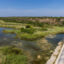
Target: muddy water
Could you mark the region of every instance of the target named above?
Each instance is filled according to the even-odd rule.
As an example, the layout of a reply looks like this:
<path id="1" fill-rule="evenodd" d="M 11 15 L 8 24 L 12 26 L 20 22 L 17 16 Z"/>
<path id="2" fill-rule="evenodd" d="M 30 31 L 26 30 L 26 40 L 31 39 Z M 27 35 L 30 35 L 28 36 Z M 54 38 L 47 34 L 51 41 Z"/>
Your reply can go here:
<path id="1" fill-rule="evenodd" d="M 44 64 L 46 59 L 47 60 L 46 58 L 48 58 L 51 55 L 51 51 L 53 51 L 57 45 L 59 41 L 61 41 L 64 38 L 64 34 L 50 35 L 44 38 L 41 38 L 41 39 L 35 41 L 25 41 L 25 40 L 15 39 L 16 34 L 5 34 L 2 31 L 5 29 L 8 29 L 11 30 L 10 28 L 0 28 L 0 46 L 15 45 L 18 47 L 24 50 L 26 52 L 27 52 L 28 55 L 30 55 L 34 58 L 36 57 L 36 55 L 40 55 L 41 54 L 43 56 L 44 56 L 42 59 L 44 59 L 44 61 L 41 62 Z M 35 63 L 35 64 L 37 64 L 37 62 L 35 63 L 35 60 L 33 64 Z M 46 57 L 44 58 L 44 57 Z"/>

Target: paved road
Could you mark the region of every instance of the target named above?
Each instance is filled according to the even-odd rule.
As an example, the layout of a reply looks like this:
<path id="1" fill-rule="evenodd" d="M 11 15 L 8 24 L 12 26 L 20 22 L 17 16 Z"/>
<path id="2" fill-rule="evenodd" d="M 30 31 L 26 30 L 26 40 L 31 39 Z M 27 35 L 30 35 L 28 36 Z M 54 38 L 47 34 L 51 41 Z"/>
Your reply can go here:
<path id="1" fill-rule="evenodd" d="M 64 44 L 62 48 L 62 49 L 59 55 L 55 64 L 64 64 Z"/>

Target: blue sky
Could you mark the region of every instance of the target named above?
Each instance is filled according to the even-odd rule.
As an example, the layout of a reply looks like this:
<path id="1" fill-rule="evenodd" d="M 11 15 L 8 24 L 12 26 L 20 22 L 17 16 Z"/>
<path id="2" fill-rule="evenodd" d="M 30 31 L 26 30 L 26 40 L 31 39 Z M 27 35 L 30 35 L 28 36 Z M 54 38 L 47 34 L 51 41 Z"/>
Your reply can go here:
<path id="1" fill-rule="evenodd" d="M 64 16 L 64 0 L 0 0 L 0 16 Z"/>

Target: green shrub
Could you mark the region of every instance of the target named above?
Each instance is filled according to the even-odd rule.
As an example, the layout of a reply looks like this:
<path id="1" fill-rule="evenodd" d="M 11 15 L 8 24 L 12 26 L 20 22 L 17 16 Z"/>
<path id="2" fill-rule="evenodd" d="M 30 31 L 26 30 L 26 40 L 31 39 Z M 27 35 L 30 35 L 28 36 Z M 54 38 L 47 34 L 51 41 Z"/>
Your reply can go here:
<path id="1" fill-rule="evenodd" d="M 9 47 L 5 47 L 2 49 L 4 56 L 5 54 L 5 60 L 2 61 L 2 64 L 27 64 L 28 60 L 27 56 L 23 54 L 22 50 L 18 48 L 17 48 L 14 46 L 7 46 Z"/>
<path id="2" fill-rule="evenodd" d="M 28 61 L 26 56 L 24 55 L 20 55 L 10 54 L 12 55 L 7 55 L 5 61 L 4 60 L 2 64 L 27 64 L 27 60 Z"/>
<path id="3" fill-rule="evenodd" d="M 43 31 L 47 31 L 47 28 L 42 28 Z"/>
<path id="4" fill-rule="evenodd" d="M 33 28 L 21 28 L 21 32 L 26 33 L 33 34 L 35 31 L 35 29 Z"/>
<path id="5" fill-rule="evenodd" d="M 10 54 L 22 54 L 22 50 L 13 46 L 9 46 L 11 47 L 5 47 L 5 50 L 4 48 L 3 52 L 5 55 Z"/>
<path id="6" fill-rule="evenodd" d="M 32 28 L 32 26 L 28 25 L 26 25 L 26 28 Z"/>

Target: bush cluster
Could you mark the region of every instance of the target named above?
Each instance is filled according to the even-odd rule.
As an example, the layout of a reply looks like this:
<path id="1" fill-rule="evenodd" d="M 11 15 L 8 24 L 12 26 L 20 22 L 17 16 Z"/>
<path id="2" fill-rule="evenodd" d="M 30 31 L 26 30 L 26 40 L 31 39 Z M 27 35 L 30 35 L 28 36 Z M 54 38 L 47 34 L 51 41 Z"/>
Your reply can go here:
<path id="1" fill-rule="evenodd" d="M 3 52 L 5 55 L 10 54 L 22 54 L 22 50 L 13 46 L 9 46 L 11 47 L 6 47 Z"/>
<path id="2" fill-rule="evenodd" d="M 21 32 L 26 33 L 33 34 L 35 32 L 35 28 L 32 28 L 32 27 L 28 25 L 29 26 L 24 27 L 26 28 L 21 28 Z"/>

